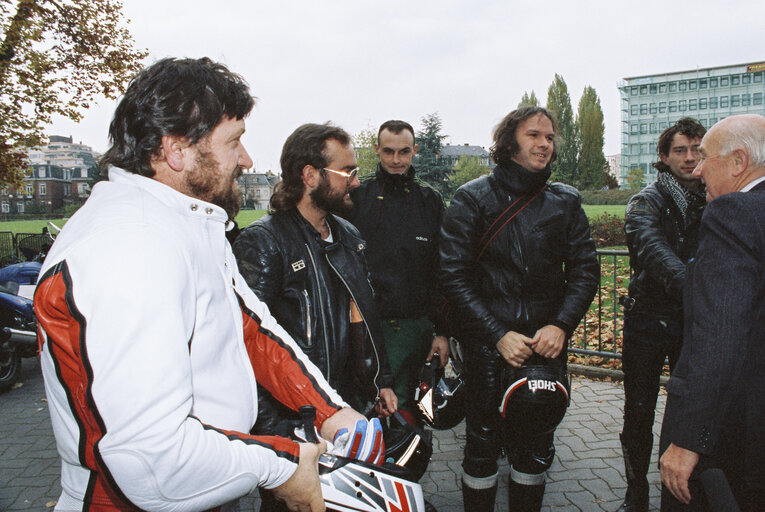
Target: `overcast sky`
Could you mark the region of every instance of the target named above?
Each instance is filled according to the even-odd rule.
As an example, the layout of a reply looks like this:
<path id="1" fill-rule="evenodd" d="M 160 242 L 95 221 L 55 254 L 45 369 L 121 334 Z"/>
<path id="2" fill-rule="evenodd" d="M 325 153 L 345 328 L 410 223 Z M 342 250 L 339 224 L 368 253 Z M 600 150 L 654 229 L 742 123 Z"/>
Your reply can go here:
<path id="1" fill-rule="evenodd" d="M 287 136 L 301 123 L 332 121 L 353 134 L 393 118 L 405 119 L 419 129 L 421 117 L 437 111 L 443 121 L 443 132 L 452 144 L 490 145 L 492 128 L 508 112 L 516 107 L 524 91 L 534 91 L 544 105 L 555 72 L 562 75 L 568 86 L 575 112 L 584 86 L 592 85 L 599 95 L 605 116 L 607 155 L 620 152 L 620 119 L 618 81 L 625 77 L 765 60 L 765 4 L 762 0 L 673 2 L 669 0 L 624 2 L 616 0 L 589 1 L 553 0 L 535 2 L 508 0 L 437 1 L 295 0 L 274 1 L 244 0 L 124 0 L 124 12 L 138 46 L 148 48 L 147 64 L 164 57 L 209 57 L 223 62 L 246 79 L 259 100 L 248 121 L 244 141 L 258 171 L 278 170 L 281 147 Z M 102 153 L 107 147 L 107 130 L 116 102 L 103 100 L 89 110 L 80 124 L 58 119 L 48 134 L 69 135 Z"/>

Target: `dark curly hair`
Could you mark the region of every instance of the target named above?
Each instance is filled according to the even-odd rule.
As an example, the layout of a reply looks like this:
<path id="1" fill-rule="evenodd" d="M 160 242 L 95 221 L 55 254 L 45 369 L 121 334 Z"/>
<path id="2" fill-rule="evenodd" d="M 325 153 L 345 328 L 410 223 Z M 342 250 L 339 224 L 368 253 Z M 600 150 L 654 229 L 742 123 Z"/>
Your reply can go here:
<path id="1" fill-rule="evenodd" d="M 328 157 L 326 153 L 326 142 L 331 139 L 348 146 L 351 141 L 350 135 L 342 129 L 329 123 L 321 124 L 308 123 L 298 127 L 287 139 L 284 144 L 280 160 L 282 172 L 282 180 L 274 187 L 274 191 L 270 201 L 271 210 L 288 210 L 296 206 L 303 195 L 305 187 L 302 178 L 302 172 L 305 165 L 310 165 L 317 169 L 323 169 L 328 163 Z"/>
<path id="2" fill-rule="evenodd" d="M 159 153 L 162 136 L 173 135 L 186 137 L 193 145 L 212 131 L 224 117 L 242 119 L 248 115 L 255 103 L 255 98 L 250 94 L 248 85 L 242 77 L 229 71 L 227 67 L 206 57 L 198 59 L 183 59 L 165 58 L 142 70 L 133 78 L 115 111 L 109 130 L 110 147 L 99 162 L 102 171 L 111 165 L 152 178 L 155 173 L 151 166 L 151 159 Z"/>
<path id="3" fill-rule="evenodd" d="M 555 134 L 555 142 L 550 163 L 554 162 L 557 157 L 557 149 L 559 145 L 558 127 L 556 118 L 554 113 L 545 108 L 537 106 L 523 106 L 511 112 L 499 123 L 495 129 L 493 137 L 494 143 L 490 149 L 490 156 L 495 163 L 501 166 L 506 166 L 510 164 L 513 158 L 519 151 L 519 147 L 516 136 L 516 131 L 520 123 L 536 115 L 541 114 L 549 118 L 553 126 L 553 130 Z"/>
<path id="4" fill-rule="evenodd" d="M 654 168 L 661 172 L 671 172 L 670 167 L 662 162 L 661 156 L 668 156 L 671 149 L 673 139 L 675 134 L 679 133 L 691 139 L 702 139 L 706 132 L 704 127 L 698 120 L 688 117 L 683 117 L 663 131 L 659 137 L 657 145 L 658 161 L 652 164 Z"/>

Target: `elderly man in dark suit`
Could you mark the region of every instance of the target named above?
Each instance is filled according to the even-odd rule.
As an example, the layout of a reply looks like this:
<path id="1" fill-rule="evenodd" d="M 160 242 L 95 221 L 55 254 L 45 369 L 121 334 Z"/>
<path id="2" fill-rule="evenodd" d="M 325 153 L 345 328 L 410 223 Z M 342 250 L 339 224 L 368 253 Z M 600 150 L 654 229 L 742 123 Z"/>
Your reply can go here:
<path id="1" fill-rule="evenodd" d="M 740 508 L 745 511 L 764 510 L 765 497 L 765 117 L 758 115 L 741 115 L 727 118 L 713 126 L 701 141 L 701 161 L 694 172 L 706 184 L 708 206 L 703 217 L 696 259 L 689 264 L 684 300 L 685 314 L 685 342 L 676 368 L 667 386 L 668 396 L 661 443 L 665 450 L 660 461 L 662 479 L 665 489 L 662 498 L 662 510 L 712 510 L 698 484 L 697 475 L 706 468 L 722 468 Z"/>

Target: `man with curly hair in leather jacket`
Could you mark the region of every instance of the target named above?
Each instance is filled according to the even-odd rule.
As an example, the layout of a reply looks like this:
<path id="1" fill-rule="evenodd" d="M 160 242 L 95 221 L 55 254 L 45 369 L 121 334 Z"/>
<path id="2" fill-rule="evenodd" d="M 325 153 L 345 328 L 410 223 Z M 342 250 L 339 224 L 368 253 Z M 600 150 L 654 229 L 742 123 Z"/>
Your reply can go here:
<path id="1" fill-rule="evenodd" d="M 553 432 L 523 438 L 503 436 L 498 408 L 503 376 L 527 364 L 544 365 L 565 379 L 567 340 L 587 310 L 596 292 L 600 277 L 595 245 L 590 236 L 589 225 L 577 190 L 567 185 L 547 182 L 550 175 L 550 164 L 556 156 L 555 125 L 552 114 L 541 107 L 523 107 L 508 114 L 495 130 L 492 157 L 497 164 L 491 175 L 480 177 L 459 188 L 445 214 L 440 236 L 441 288 L 451 307 L 450 322 L 456 336 L 465 342 L 468 394 L 475 404 L 467 413 L 467 436 L 463 466 L 464 472 L 462 484 L 465 511 L 493 511 L 498 479 L 497 459 L 502 445 L 506 448 L 510 465 L 509 499 L 510 510 L 537 511 L 541 508 L 545 485 L 545 473 L 554 458 Z M 505 210 L 516 201 L 526 205 L 494 232 L 489 243 L 480 240 Z M 507 421 L 521 422 L 529 418 L 511 418 Z"/>
<path id="2" fill-rule="evenodd" d="M 623 362 L 625 397 L 623 432 L 621 438 L 628 488 L 619 512 L 644 512 L 648 510 L 649 490 L 647 475 L 653 443 L 652 429 L 661 373 L 667 357 L 672 370 L 680 353 L 683 329 L 683 315 L 682 296 L 686 265 L 696 252 L 699 227 L 705 203 L 704 187 L 699 179 L 691 175 L 699 160 L 699 147 L 706 130 L 696 119 L 682 118 L 661 133 L 657 146 L 659 159 L 653 166 L 659 171 L 657 180 L 632 197 L 627 206 L 625 228 L 633 273 L 629 288 L 629 296 L 622 299 L 625 311 Z"/>

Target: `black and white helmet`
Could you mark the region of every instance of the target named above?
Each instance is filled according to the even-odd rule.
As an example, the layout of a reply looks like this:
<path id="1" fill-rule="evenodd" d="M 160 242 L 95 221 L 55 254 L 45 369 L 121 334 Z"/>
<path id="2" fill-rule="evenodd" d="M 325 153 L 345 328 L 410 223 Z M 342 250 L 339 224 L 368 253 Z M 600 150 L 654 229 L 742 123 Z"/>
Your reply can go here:
<path id="1" fill-rule="evenodd" d="M 553 432 L 563 418 L 569 403 L 569 386 L 563 370 L 550 365 L 536 365 L 532 364 L 516 368 L 507 368 L 503 373 L 504 392 L 499 403 L 499 412 L 502 418 L 503 427 L 510 432 L 525 435 L 537 435 Z"/>
<path id="2" fill-rule="evenodd" d="M 426 423 L 435 429 L 444 430 L 452 428 L 461 422 L 465 415 L 465 385 L 461 366 L 454 358 L 450 358 L 445 367 L 440 369 L 440 360 L 437 355 L 430 361 L 424 364 L 420 371 L 417 388 L 415 390 L 415 400 L 421 416 Z"/>

